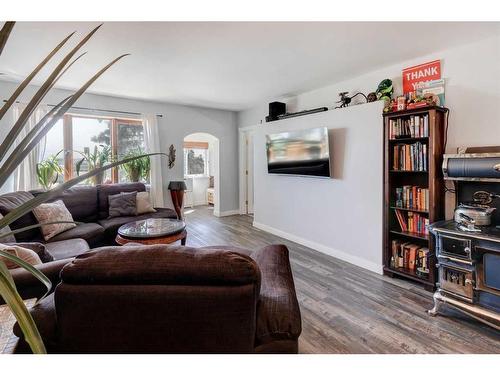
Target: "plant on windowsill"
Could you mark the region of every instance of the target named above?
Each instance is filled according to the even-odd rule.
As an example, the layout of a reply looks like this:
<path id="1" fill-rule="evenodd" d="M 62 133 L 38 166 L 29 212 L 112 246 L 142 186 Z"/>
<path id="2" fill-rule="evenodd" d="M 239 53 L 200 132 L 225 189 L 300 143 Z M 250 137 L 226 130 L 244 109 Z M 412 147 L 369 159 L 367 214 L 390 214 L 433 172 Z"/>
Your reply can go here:
<path id="1" fill-rule="evenodd" d="M 0 145 L 0 187 L 2 187 L 17 167 L 56 123 L 74 104 L 93 82 L 118 61 L 126 55 L 119 56 L 106 65 L 85 83 L 80 89 L 57 104 L 41 119 L 14 148 L 14 142 L 39 104 L 61 76 L 85 54 L 74 57 L 78 51 L 93 35 L 102 25 L 98 25 L 64 56 L 30 100 Z M 41 354 L 46 352 L 45 346 L 38 330 L 33 320 L 17 290 L 12 277 L 4 262 L 0 260 L 0 295 L 10 308 L 23 332 L 24 338 L 34 353 Z M 134 159 L 132 158 L 113 162 L 95 169 L 62 184 L 56 186 L 49 190 L 22 204 L 0 219 L 0 230 L 31 211 L 40 204 L 57 197 L 65 190 L 81 182 Z M 74 33 L 72 33 L 60 42 L 49 54 L 17 88 L 10 97 L 0 109 L 0 121 L 24 90 L 38 73 L 66 43 Z M 51 291 L 51 282 L 42 272 L 19 258 L 5 251 L 0 250 L 0 259 L 5 258 L 24 268 L 45 285 Z M 6 21 L 0 32 L 0 57 L 15 23 Z M 40 226 L 34 225 L 11 232 L 7 231 L 0 234 L 0 238 Z M 162 153 L 154 153 L 148 155 L 166 155 Z"/>
<path id="2" fill-rule="evenodd" d="M 49 156 L 48 158 L 41 162 L 36 165 L 36 169 L 37 177 L 39 183 L 44 190 L 49 190 L 57 181 L 60 175 L 64 174 L 64 169 L 59 165 L 58 160 L 59 155 L 65 150 L 60 150 L 57 154 Z"/>
<path id="3" fill-rule="evenodd" d="M 87 164 L 88 172 L 102 168 L 105 164 L 111 161 L 112 159 L 111 147 L 108 145 L 99 145 L 99 148 L 96 144 L 92 153 L 88 147 L 84 148 L 84 152 L 75 151 L 83 157 L 77 161 L 76 166 L 76 172 L 79 177 L 84 162 Z M 102 172 L 95 175 L 89 179 L 92 185 L 96 186 L 97 185 L 102 184 L 104 177 L 104 173 Z"/>
<path id="4" fill-rule="evenodd" d="M 139 156 L 140 158 L 128 162 L 121 165 L 121 169 L 123 170 L 127 177 L 130 182 L 138 182 L 142 180 L 147 181 L 149 180 L 150 168 L 150 158 L 144 152 L 140 150 L 131 151 L 126 154 L 123 158 L 131 158 Z"/>

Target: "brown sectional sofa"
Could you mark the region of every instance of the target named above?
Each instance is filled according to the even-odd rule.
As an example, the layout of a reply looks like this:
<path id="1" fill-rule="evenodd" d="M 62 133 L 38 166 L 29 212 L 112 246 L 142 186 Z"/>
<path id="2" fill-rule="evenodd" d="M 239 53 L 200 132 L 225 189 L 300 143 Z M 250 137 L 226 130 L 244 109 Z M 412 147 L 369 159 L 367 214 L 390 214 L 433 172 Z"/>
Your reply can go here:
<path id="1" fill-rule="evenodd" d="M 31 310 L 49 353 L 298 353 L 298 336 L 301 332 L 301 318 L 292 275 L 287 247 L 280 245 L 272 245 L 253 252 L 230 247 L 216 247 L 196 248 L 159 245 L 130 245 L 122 247 L 105 247 L 82 254 L 62 269 L 60 283 L 52 294 Z M 17 325 L 13 331 L 21 338 L 18 352 L 30 352 Z"/>
<path id="2" fill-rule="evenodd" d="M 87 251 L 91 248 L 115 244 L 114 240 L 119 227 L 127 222 L 149 218 L 177 218 L 175 211 L 168 208 L 156 208 L 157 212 L 142 215 L 112 218 L 108 219 L 108 196 L 122 192 L 145 191 L 146 187 L 141 183 L 128 183 L 92 186 L 76 186 L 65 191 L 58 197 L 52 200 L 62 199 L 75 221 L 82 223 L 76 227 L 68 230 L 52 238 L 48 242 L 44 241 L 42 234 L 38 228 L 15 234 L 16 242 L 32 248 L 37 252 L 41 251 L 41 245 L 55 260 L 37 266 L 42 272 L 57 282 L 59 272 L 65 264 L 71 261 L 74 257 Z M 16 269 L 11 271 L 21 296 L 24 298 L 41 297 L 44 293 L 42 285 L 31 275 L 23 269 Z M 18 206 L 42 192 L 34 191 L 28 192 L 18 191 L 0 195 L 0 214 L 5 215 Z M 12 223 L 9 227 L 13 230 L 38 223 L 35 216 L 30 212 Z"/>

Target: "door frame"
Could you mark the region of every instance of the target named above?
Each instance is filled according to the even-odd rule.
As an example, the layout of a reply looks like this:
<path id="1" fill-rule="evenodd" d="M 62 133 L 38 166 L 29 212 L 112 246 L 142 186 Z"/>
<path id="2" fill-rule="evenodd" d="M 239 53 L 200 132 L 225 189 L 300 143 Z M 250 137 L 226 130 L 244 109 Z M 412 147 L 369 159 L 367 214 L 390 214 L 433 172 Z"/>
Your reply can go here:
<path id="1" fill-rule="evenodd" d="M 239 210 L 240 214 L 244 215 L 249 213 L 253 213 L 254 203 L 253 199 L 249 200 L 249 204 L 247 206 L 247 190 L 248 176 L 246 173 L 248 166 L 248 155 L 249 145 L 253 150 L 253 140 L 249 141 L 247 146 L 247 141 L 249 138 L 253 138 L 257 125 L 239 128 Z M 254 177 L 253 169 L 253 152 L 250 152 L 252 160 L 250 164 L 251 168 L 248 169 L 252 183 L 254 187 L 253 181 Z M 253 194 L 253 187 L 252 189 L 251 188 Z"/>

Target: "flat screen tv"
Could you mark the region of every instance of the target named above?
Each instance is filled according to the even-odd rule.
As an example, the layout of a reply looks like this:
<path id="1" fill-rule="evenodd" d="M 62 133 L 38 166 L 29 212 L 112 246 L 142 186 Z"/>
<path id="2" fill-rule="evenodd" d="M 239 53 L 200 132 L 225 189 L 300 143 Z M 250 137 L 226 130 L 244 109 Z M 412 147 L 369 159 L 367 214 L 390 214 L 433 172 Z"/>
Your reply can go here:
<path id="1" fill-rule="evenodd" d="M 272 134 L 266 135 L 266 143 L 268 167 L 268 173 L 279 174 L 285 174 L 307 176 L 330 177 L 330 158 L 328 129 L 325 127 L 316 128 Z"/>

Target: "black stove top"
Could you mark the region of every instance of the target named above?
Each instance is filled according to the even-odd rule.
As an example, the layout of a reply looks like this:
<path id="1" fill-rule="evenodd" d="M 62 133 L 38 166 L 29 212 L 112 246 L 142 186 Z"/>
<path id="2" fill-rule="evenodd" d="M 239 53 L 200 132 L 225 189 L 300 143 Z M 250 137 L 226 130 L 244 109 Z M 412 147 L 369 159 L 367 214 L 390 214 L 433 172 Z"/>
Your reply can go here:
<path id="1" fill-rule="evenodd" d="M 493 241 L 500 242 L 500 225 L 491 225 L 489 226 L 475 227 L 481 231 L 479 232 L 474 232 L 462 230 L 458 224 L 453 220 L 446 221 L 441 221 L 434 223 L 430 225 L 429 230 L 433 233 L 443 233 L 454 234 L 462 236 Z"/>

